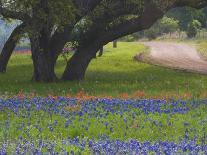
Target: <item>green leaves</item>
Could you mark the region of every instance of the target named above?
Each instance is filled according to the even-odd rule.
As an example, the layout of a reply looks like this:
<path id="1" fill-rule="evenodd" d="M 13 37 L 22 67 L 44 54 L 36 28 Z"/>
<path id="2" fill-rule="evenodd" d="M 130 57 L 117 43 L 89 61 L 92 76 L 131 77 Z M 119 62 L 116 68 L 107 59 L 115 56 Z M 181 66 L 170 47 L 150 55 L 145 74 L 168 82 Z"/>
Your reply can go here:
<path id="1" fill-rule="evenodd" d="M 69 23 L 67 22 L 74 18 L 75 10 L 75 8 L 72 2 L 72 0 L 57 0 L 59 1 L 53 0 L 17 0 L 13 1 L 9 0 L 3 0 L 2 2 L 1 0 L 2 6 L 3 8 L 8 10 L 14 14 L 16 14 L 19 12 L 26 14 L 32 18 L 32 20 L 37 20 L 37 19 L 43 22 L 49 21 L 56 25 L 65 25 Z M 16 17 L 8 16 L 10 18 L 15 18 L 16 20 Z"/>

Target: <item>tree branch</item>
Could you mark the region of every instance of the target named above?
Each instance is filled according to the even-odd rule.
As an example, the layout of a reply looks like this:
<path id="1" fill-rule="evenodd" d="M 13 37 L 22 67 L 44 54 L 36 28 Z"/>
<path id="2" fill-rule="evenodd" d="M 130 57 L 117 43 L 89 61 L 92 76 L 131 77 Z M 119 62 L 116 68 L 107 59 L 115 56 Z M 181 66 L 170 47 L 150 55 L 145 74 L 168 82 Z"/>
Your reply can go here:
<path id="1" fill-rule="evenodd" d="M 146 4 L 143 12 L 139 17 L 131 19 L 132 20 L 127 20 L 124 22 L 118 25 L 114 26 L 109 29 L 102 28 L 96 33 L 96 37 L 92 37 L 95 38 L 94 41 L 93 45 L 94 44 L 99 44 L 101 43 L 103 45 L 108 43 L 109 42 L 117 39 L 124 36 L 140 31 L 150 28 L 158 19 L 162 18 L 165 13 L 166 12 L 162 10 L 152 2 L 148 1 Z M 189 3 L 189 0 L 177 0 L 173 5 L 169 6 L 166 7 L 166 10 L 170 10 L 172 8 L 184 6 L 188 6 L 196 8 L 202 8 L 206 6 L 207 6 L 207 0 L 197 0 L 196 2 L 193 0 L 191 1 L 193 2 Z"/>
<path id="2" fill-rule="evenodd" d="M 63 31 L 60 31 L 60 33 L 57 29 L 50 41 L 50 48 L 52 52 L 56 52 L 54 54 L 58 56 L 64 46 L 69 40 L 70 42 L 71 37 L 70 35 L 76 23 L 78 22 L 91 11 L 103 0 L 74 0 L 74 3 L 79 11 L 79 14 L 76 14 L 76 18 L 75 21 L 65 26 Z M 53 46 L 58 42 L 59 42 L 57 46 Z"/>
<path id="3" fill-rule="evenodd" d="M 16 45 L 22 36 L 25 32 L 24 28 L 27 26 L 23 23 L 21 24 L 15 28 L 8 39 L 4 45 L 4 46 L 1 53 L 0 54 L 0 72 L 6 72 L 7 65 L 10 58 Z"/>

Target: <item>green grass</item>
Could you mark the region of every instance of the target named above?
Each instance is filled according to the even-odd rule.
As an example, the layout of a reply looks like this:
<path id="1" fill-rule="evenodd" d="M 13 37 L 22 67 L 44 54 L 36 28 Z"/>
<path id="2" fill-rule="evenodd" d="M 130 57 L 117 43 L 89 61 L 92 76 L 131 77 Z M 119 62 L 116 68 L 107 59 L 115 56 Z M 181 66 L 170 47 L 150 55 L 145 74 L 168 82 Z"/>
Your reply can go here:
<path id="1" fill-rule="evenodd" d="M 131 138 L 137 139 L 137 140 L 142 142 L 148 140 L 154 142 L 160 138 L 164 141 L 165 140 L 173 141 L 177 142 L 185 133 L 186 128 L 193 129 L 196 129 L 200 140 L 203 135 L 203 130 L 207 133 L 207 128 L 204 127 L 205 122 L 201 121 L 206 119 L 206 112 L 207 108 L 206 105 L 203 105 L 184 114 L 168 114 L 152 113 L 147 115 L 143 113 L 140 109 L 132 108 L 128 110 L 129 111 L 124 113 L 122 118 L 119 114 L 115 114 L 109 113 L 106 117 L 97 119 L 95 113 L 93 117 L 86 114 L 80 118 L 78 114 L 69 118 L 71 121 L 69 127 L 65 128 L 66 120 L 61 114 L 55 115 L 56 114 L 49 115 L 47 111 L 36 111 L 34 110 L 30 112 L 30 118 L 24 117 L 28 114 L 23 110 L 18 112 L 18 115 L 13 113 L 10 111 L 5 111 L 0 114 L 0 120 L 2 124 L 9 122 L 10 128 L 7 129 L 2 126 L 3 128 L 0 132 L 0 142 L 8 140 L 12 141 L 18 139 L 18 136 L 21 135 L 26 139 L 29 134 L 31 139 L 37 139 L 41 137 L 44 139 L 48 138 L 52 141 L 63 139 L 66 139 L 67 137 L 74 138 L 84 136 L 90 139 L 95 138 L 97 139 L 99 135 L 108 135 L 112 139 L 116 139 L 127 140 Z M 52 125 L 54 131 L 50 131 L 47 124 L 53 124 L 55 120 L 59 124 L 56 126 Z M 41 136 L 39 130 L 34 127 L 37 123 L 42 129 Z M 103 108 L 96 110 L 104 114 Z M 110 132 L 110 127 L 113 127 L 114 132 Z M 125 117 L 127 119 L 127 123 L 123 122 Z M 107 128 L 105 125 L 106 121 L 108 124 Z M 186 127 L 185 122 L 186 123 L 190 124 Z M 193 137 L 195 133 L 191 132 Z M 136 114 L 135 118 L 131 117 Z M 19 126 L 23 123 L 22 128 Z M 30 126 L 26 125 L 30 122 Z M 86 131 L 85 127 L 89 127 Z M 10 116 L 8 119 L 8 113 Z"/>
<path id="2" fill-rule="evenodd" d="M 198 50 L 203 58 L 206 60 L 207 60 L 207 42 L 205 41 L 199 41 L 198 43 L 199 47 L 198 45 Z"/>
<path id="3" fill-rule="evenodd" d="M 17 115 L 9 108 L 4 108 L 0 114 L 0 142 L 8 142 L 10 148 L 9 155 L 13 152 L 19 136 L 31 141 L 41 139 L 57 143 L 56 150 L 60 152 L 62 145 L 61 141 L 68 138 L 82 137 L 83 136 L 89 139 L 98 139 L 99 135 L 106 135 L 111 139 L 119 139 L 125 141 L 132 138 L 142 142 L 147 141 L 154 142 L 160 140 L 167 140 L 176 142 L 185 135 L 187 129 L 190 139 L 196 134 L 199 144 L 207 131 L 206 124 L 206 115 L 207 105 L 202 105 L 196 108 L 189 106 L 189 110 L 186 114 L 173 113 L 175 114 L 153 113 L 145 114 L 141 109 L 129 107 L 127 111 L 123 112 L 123 107 L 119 106 L 115 107 L 116 113 L 108 113 L 100 102 L 94 111 L 94 105 L 89 112 L 80 117 L 77 112 L 73 113 L 68 105 L 62 105 L 59 110 L 63 109 L 69 113 L 69 118 L 60 113 L 56 114 L 50 111 L 50 104 L 46 105 L 46 110 L 37 110 L 35 106 L 28 110 L 25 108 L 19 108 Z M 83 90 L 90 95 L 105 96 L 103 95 L 116 97 L 123 93 L 127 93 L 130 95 L 137 91 L 143 91 L 146 95 L 145 97 L 170 95 L 174 96 L 179 95 L 183 96 L 187 93 L 191 93 L 195 98 L 203 97 L 203 93 L 207 93 L 207 76 L 168 69 L 167 68 L 150 65 L 134 61 L 133 56 L 140 52 L 147 51 L 147 48 L 138 43 L 125 43 L 123 42 L 118 44 L 118 49 L 113 49 L 111 44 L 107 45 L 103 56 L 92 61 L 87 72 L 85 81 L 79 82 L 61 82 L 49 84 L 31 82 L 32 70 L 32 65 L 31 56 L 27 55 L 13 55 L 8 68 L 8 73 L 0 75 L 0 91 L 2 95 L 14 95 L 21 91 L 25 93 L 35 92 L 43 96 L 50 94 L 57 95 L 67 95 L 68 93 L 74 95 L 78 92 Z M 66 64 L 61 57 L 57 62 L 56 73 L 60 77 Z M 21 103 L 24 105 L 29 105 L 30 101 L 18 99 L 13 103 Z M 70 153 L 70 150 L 80 150 L 74 146 L 67 146 L 66 150 Z M 48 128 L 48 124 L 53 126 L 53 132 Z M 70 120 L 69 126 L 65 127 L 66 121 Z M 85 151 L 81 153 L 90 154 L 90 150 Z M 76 105 L 82 106 L 79 101 Z M 56 120 L 58 125 L 53 125 Z M 106 128 L 105 123 L 109 123 Z M 98 116 L 102 113 L 102 117 Z M 190 97 L 187 94 L 186 98 Z M 128 120 L 125 123 L 124 119 Z M 5 125 L 9 123 L 8 127 Z M 109 129 L 112 128 L 113 132 Z"/>
<path id="4" fill-rule="evenodd" d="M 207 88 L 207 76 L 179 71 L 169 69 L 137 62 L 133 60 L 133 56 L 147 49 L 142 45 L 136 42 L 130 43 L 123 42 L 118 44 L 118 49 L 113 49 L 111 44 L 107 45 L 103 56 L 92 61 L 87 71 L 85 80 L 81 82 L 60 82 L 51 84 L 35 83 L 31 82 L 32 72 L 32 65 L 31 56 L 27 55 L 13 55 L 9 64 L 7 74 L 0 74 L 0 90 L 1 94 L 16 94 L 21 91 L 25 93 L 35 92 L 43 96 L 50 94 L 61 95 L 71 94 L 73 95 L 82 90 L 91 95 L 119 96 L 120 93 L 125 93 L 132 94 L 136 91 L 141 91 L 145 92 L 146 96 L 159 96 L 165 94 L 169 94 L 173 96 L 185 94 L 187 92 L 193 94 L 194 97 L 201 97 Z M 65 63 L 61 57 L 57 64 L 56 71 L 57 75 L 60 77 L 65 67 Z"/>
<path id="5" fill-rule="evenodd" d="M 31 106 L 28 111 L 27 108 L 19 108 L 17 113 L 14 113 L 8 106 L 8 109 L 4 109 L 0 114 L 0 142 L 8 142 L 12 152 L 14 152 L 14 145 L 18 143 L 19 135 L 23 138 L 37 143 L 40 139 L 56 143 L 58 147 L 62 145 L 61 141 L 70 138 L 72 139 L 77 137 L 80 138 L 84 135 L 85 138 L 98 140 L 99 135 L 106 135 L 111 139 L 118 139 L 124 141 L 130 140 L 132 138 L 142 142 L 148 141 L 155 142 L 159 140 L 166 141 L 172 141 L 176 143 L 183 138 L 187 130 L 190 139 L 193 139 L 196 134 L 198 144 L 202 143 L 202 139 L 207 131 L 206 124 L 206 115 L 207 105 L 202 105 L 196 108 L 188 106 L 191 110 L 184 114 L 174 113 L 175 114 L 153 113 L 145 114 L 141 109 L 132 107 L 128 105 L 128 110 L 124 112 L 122 106 L 110 106 L 116 109 L 117 113 L 107 112 L 104 105 L 100 103 L 99 106 L 91 107 L 89 112 L 80 117 L 77 113 L 73 113 L 64 108 L 64 105 L 57 109 L 63 109 L 70 114 L 66 116 L 60 113 L 54 114 L 55 110 L 49 111 L 51 105 L 43 105 L 45 110 L 37 110 L 35 106 Z M 17 103 L 31 103 L 27 100 L 21 100 L 23 101 L 16 100 Z M 65 125 L 68 119 L 70 123 L 67 128 Z M 71 146 L 68 146 L 68 150 L 75 149 Z M 50 125 L 53 129 L 52 132 L 49 128 Z M 98 115 L 102 113 L 102 116 Z M 8 126 L 4 125 L 8 123 Z M 110 131 L 112 127 L 113 131 Z M 164 108 L 168 109 L 167 106 Z M 57 122 L 55 126 L 55 122 Z"/>

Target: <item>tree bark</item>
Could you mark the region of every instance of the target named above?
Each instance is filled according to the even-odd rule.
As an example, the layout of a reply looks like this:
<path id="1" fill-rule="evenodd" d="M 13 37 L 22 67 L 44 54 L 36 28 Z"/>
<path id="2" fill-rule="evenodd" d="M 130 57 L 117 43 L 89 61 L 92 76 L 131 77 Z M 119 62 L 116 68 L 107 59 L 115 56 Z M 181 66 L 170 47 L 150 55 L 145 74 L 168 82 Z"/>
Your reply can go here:
<path id="1" fill-rule="evenodd" d="M 31 42 L 32 57 L 34 69 L 33 76 L 32 80 L 36 82 L 53 82 L 57 81 L 57 78 L 54 70 L 56 62 L 56 58 L 53 54 L 53 53 L 49 51 L 47 47 L 44 46 L 48 43 L 43 43 L 48 40 L 41 40 L 41 39 L 37 37 L 38 38 L 32 37 L 34 38 L 30 38 Z M 42 47 L 43 46 L 45 47 Z"/>
<path id="2" fill-rule="evenodd" d="M 103 45 L 100 49 L 98 56 L 101 57 L 103 54 L 104 49 Z"/>
<path id="3" fill-rule="evenodd" d="M 117 48 L 117 40 L 114 40 L 113 43 L 113 48 Z"/>
<path id="4" fill-rule="evenodd" d="M 0 73 L 5 73 L 6 71 L 8 62 L 11 56 L 16 45 L 20 39 L 22 35 L 24 32 L 25 24 L 20 24 L 22 25 L 17 26 L 13 31 L 9 38 L 6 42 L 4 46 L 0 55 Z"/>
<path id="5" fill-rule="evenodd" d="M 56 75 L 54 71 L 55 63 L 54 59 L 50 57 L 47 53 L 45 54 L 46 53 L 42 53 L 36 57 L 33 57 L 34 67 L 33 81 L 38 82 L 53 82 L 57 81 L 57 79 Z"/>
<path id="6" fill-rule="evenodd" d="M 63 74 L 62 79 L 62 80 L 67 81 L 65 80 L 72 81 L 80 81 L 84 79 L 85 73 L 88 66 L 91 61 L 95 56 L 99 48 L 96 48 L 94 47 L 89 49 L 87 48 L 78 49 L 69 61 Z"/>

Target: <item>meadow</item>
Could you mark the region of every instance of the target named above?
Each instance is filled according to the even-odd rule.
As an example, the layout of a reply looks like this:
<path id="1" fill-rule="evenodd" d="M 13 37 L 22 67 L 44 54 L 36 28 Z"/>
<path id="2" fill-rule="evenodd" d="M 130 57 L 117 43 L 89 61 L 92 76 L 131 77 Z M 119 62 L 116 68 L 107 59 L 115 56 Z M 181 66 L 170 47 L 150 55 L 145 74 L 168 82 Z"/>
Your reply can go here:
<path id="1" fill-rule="evenodd" d="M 201 55 L 201 57 L 202 55 L 204 59 L 207 60 L 207 44 L 205 40 L 200 40 L 200 42 L 199 40 L 197 44 L 200 46 L 198 46 L 198 50 Z"/>
<path id="2" fill-rule="evenodd" d="M 0 75 L 0 90 L 1 94 L 0 101 L 0 155 L 11 154 L 98 154 L 105 154 L 109 155 L 120 154 L 164 154 L 168 155 L 173 154 L 207 154 L 207 93 L 206 89 L 207 85 L 207 76 L 159 67 L 138 62 L 132 59 L 135 55 L 149 49 L 138 43 L 127 43 L 123 42 L 118 44 L 118 48 L 113 49 L 111 43 L 105 47 L 104 55 L 93 60 L 88 69 L 85 80 L 81 82 L 61 82 L 45 84 L 41 83 L 34 83 L 30 81 L 32 74 L 32 64 L 30 55 L 13 55 L 8 68 L 8 73 Z M 64 59 L 60 58 L 57 64 L 56 73 L 60 77 L 65 65 Z"/>
<path id="3" fill-rule="evenodd" d="M 163 100 L 142 100 L 136 99 L 130 100 L 91 98 L 92 99 L 59 97 L 37 98 L 36 97 L 31 99 L 27 98 L 18 97 L 5 100 L 0 99 L 0 128 L 0 154 L 147 154 L 151 153 L 162 154 L 207 154 L 206 136 L 207 128 L 207 116 L 206 112 L 207 108 L 207 100 L 197 101 L 180 101 L 173 100 L 169 101 Z"/>
<path id="4" fill-rule="evenodd" d="M 179 97 L 202 98 L 207 96 L 207 76 L 175 70 L 167 69 L 167 68 L 150 65 L 134 61 L 133 58 L 138 53 L 149 50 L 141 44 L 134 42 L 130 43 L 122 42 L 118 44 L 118 48 L 114 49 L 112 47 L 112 43 L 104 47 L 104 55 L 101 57 L 93 60 L 87 71 L 85 80 L 81 82 L 60 82 L 49 84 L 35 83 L 31 82 L 32 72 L 32 63 L 30 55 L 13 55 L 8 67 L 7 74 L 0 74 L 0 92 L 1 96 L 10 96 L 18 94 L 20 92 L 27 94 L 34 93 L 40 96 L 46 96 L 49 94 L 58 96 L 75 95 L 79 92 L 82 91 L 89 95 L 98 96 L 110 96 L 117 97 L 126 93 L 131 97 L 140 92 L 145 98 L 159 98 L 163 96 L 172 97 Z M 60 57 L 56 69 L 56 74 L 60 77 L 66 64 L 63 58 Z"/>

